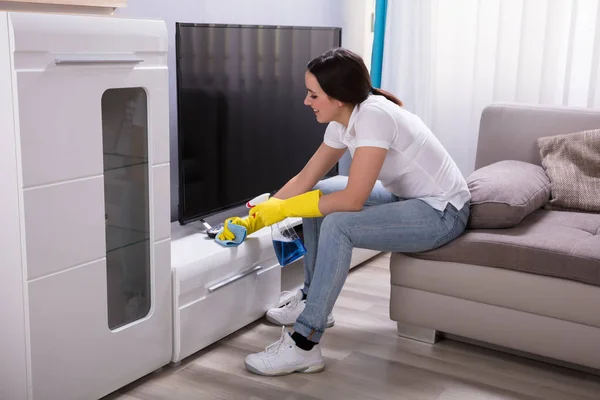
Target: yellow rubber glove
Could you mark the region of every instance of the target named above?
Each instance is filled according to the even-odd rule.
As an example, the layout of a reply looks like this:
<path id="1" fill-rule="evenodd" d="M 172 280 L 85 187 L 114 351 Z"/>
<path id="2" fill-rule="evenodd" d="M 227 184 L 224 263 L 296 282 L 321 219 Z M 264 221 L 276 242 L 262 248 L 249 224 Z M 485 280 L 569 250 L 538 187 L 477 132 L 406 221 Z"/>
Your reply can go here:
<path id="1" fill-rule="evenodd" d="M 299 217 L 306 218 L 321 217 L 322 215 L 318 207 L 319 200 L 322 195 L 321 190 L 315 190 L 284 200 L 274 198 L 270 198 L 269 200 L 254 207 L 249 211 L 250 217 L 255 216 L 263 222 L 264 226 L 269 226 L 283 220 L 288 217 Z"/>
<path id="2" fill-rule="evenodd" d="M 265 226 L 262 220 L 252 216 L 244 218 L 235 217 L 229 218 L 225 221 L 223 231 L 217 236 L 221 240 L 225 240 L 230 241 L 235 239 L 235 235 L 229 230 L 229 223 L 233 224 L 238 225 L 245 227 L 248 235 L 249 235 L 261 229 Z"/>

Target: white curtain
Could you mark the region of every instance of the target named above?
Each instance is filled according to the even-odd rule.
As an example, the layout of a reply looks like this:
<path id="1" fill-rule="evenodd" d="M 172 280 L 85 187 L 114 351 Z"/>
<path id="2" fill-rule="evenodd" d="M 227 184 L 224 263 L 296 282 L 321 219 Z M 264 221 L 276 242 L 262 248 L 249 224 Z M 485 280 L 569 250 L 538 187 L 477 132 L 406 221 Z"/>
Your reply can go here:
<path id="1" fill-rule="evenodd" d="M 600 107 L 600 9 L 598 0 L 389 0 L 388 4 L 382 76 L 382 88 L 389 90 L 405 102 L 406 108 L 420 116 L 433 131 L 453 157 L 466 176 L 473 171 L 480 115 L 483 108 L 492 102 L 512 102 L 581 107 Z"/>

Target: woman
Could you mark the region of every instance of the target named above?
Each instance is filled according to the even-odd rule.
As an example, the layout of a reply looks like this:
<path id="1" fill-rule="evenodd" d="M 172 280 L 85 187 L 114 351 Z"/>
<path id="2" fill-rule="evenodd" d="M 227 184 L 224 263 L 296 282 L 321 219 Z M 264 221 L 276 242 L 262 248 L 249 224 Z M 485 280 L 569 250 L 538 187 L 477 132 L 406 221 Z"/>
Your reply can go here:
<path id="1" fill-rule="evenodd" d="M 332 310 L 348 274 L 353 246 L 387 252 L 420 252 L 434 249 L 455 239 L 464 231 L 469 213 L 470 194 L 465 180 L 454 162 L 433 134 L 417 116 L 402 108 L 402 102 L 386 91 L 372 88 L 368 71 L 361 58 L 347 49 L 337 48 L 329 51 L 311 61 L 305 74 L 307 93 L 304 104 L 312 109 L 319 123 L 328 123 L 323 143 L 303 169 L 269 200 L 251 209 L 247 219 L 234 218 L 227 221 L 219 238 L 230 240 L 234 237 L 227 225 L 233 223 L 244 226 L 248 234 L 289 217 L 302 217 L 306 249 L 304 287 L 287 306 L 268 311 L 267 319 L 282 325 L 294 325 L 293 335 L 284 331 L 280 340 L 259 353 L 246 357 L 246 367 L 252 372 L 264 375 L 283 375 L 295 372 L 318 372 L 325 367 L 318 344 L 326 328 L 333 324 Z M 339 160 L 347 149 L 351 152 L 352 160 L 348 176 L 319 181 Z"/>

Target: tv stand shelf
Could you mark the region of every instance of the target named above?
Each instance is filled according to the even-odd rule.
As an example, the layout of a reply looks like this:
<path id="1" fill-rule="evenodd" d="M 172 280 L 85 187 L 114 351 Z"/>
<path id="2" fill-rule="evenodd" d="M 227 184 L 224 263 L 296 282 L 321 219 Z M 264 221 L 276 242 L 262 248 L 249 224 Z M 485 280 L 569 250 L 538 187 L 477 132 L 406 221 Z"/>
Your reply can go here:
<path id="1" fill-rule="evenodd" d="M 149 232 L 111 225 L 106 225 L 106 236 L 107 240 L 106 249 L 107 253 L 146 241 L 150 238 Z"/>
<path id="2" fill-rule="evenodd" d="M 244 243 L 236 247 L 223 247 L 207 236 L 204 227 L 200 222 L 184 225 L 174 222 L 172 228 L 171 256 L 172 264 L 173 304 L 174 326 L 172 362 L 178 362 L 196 352 L 250 323 L 262 317 L 267 310 L 279 304 L 281 281 L 281 268 L 275 256 L 271 238 L 270 228 L 264 228 L 248 236 Z M 297 225 L 302 220 L 298 219 L 292 223 Z"/>
<path id="3" fill-rule="evenodd" d="M 149 160 L 145 157 L 141 157 L 128 155 L 109 153 L 104 153 L 104 170 L 105 172 L 147 164 Z"/>
<path id="4" fill-rule="evenodd" d="M 243 327 L 262 317 L 269 308 L 279 306 L 282 284 L 282 274 L 299 276 L 292 282 L 286 282 L 285 287 L 299 288 L 303 282 L 300 274 L 292 273 L 293 268 L 303 268 L 303 261 L 300 260 L 282 268 L 277 261 L 274 251 L 269 226 L 251 234 L 241 246 L 228 248 L 220 245 L 206 235 L 204 226 L 200 222 L 181 225 L 175 221 L 171 226 L 171 249 L 173 296 L 173 351 L 172 362 L 176 363 Z M 380 252 L 362 249 L 354 249 L 350 268 L 359 265 Z M 286 220 L 300 232 L 301 228 L 301 218 L 290 218 Z"/>

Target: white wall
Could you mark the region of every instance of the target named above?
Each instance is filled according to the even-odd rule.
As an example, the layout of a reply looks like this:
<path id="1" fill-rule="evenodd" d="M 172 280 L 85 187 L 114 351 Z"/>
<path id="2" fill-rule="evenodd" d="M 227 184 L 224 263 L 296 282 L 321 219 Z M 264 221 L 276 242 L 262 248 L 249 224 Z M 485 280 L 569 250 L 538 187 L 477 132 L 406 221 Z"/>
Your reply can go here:
<path id="1" fill-rule="evenodd" d="M 341 10 L 342 16 L 343 42 L 343 46 L 348 48 L 360 55 L 363 59 L 368 69 L 370 70 L 373 35 L 371 28 L 371 14 L 374 10 L 375 0 L 344 0 L 343 8 Z"/>
<path id="2" fill-rule="evenodd" d="M 372 50 L 373 34 L 371 30 L 371 15 L 374 11 L 375 4 L 375 0 L 344 0 L 341 10 L 342 18 L 342 45 L 360 55 L 363 59 L 368 69 L 370 70 L 371 64 L 371 54 Z M 348 175 L 351 158 L 348 152 L 340 161 L 339 166 L 340 174 L 344 175 Z"/>
<path id="3" fill-rule="evenodd" d="M 328 26 L 343 27 L 343 35 L 354 29 L 350 20 L 342 8 L 350 6 L 345 0 L 205 0 L 128 0 L 127 7 L 116 11 L 116 15 L 138 18 L 157 18 L 166 21 L 169 34 L 170 101 L 171 169 L 171 217 L 173 221 L 177 219 L 178 189 L 177 136 L 177 117 L 175 61 L 175 22 L 250 24 L 283 25 Z"/>

